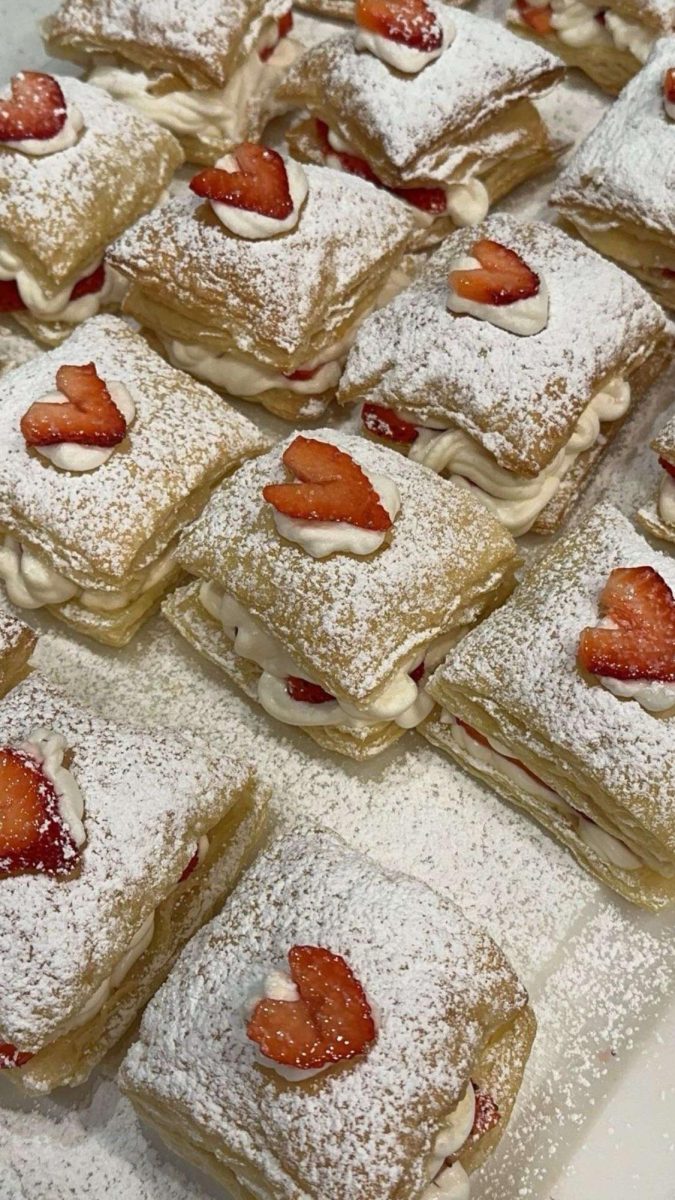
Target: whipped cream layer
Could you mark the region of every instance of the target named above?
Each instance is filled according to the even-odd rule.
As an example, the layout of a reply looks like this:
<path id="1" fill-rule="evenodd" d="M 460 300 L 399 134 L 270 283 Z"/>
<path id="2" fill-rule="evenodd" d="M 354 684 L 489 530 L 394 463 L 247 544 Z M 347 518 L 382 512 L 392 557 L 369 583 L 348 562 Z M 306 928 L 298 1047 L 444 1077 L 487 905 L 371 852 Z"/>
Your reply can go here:
<path id="1" fill-rule="evenodd" d="M 276 20 L 265 24 L 256 46 L 224 87 L 199 90 L 186 88 L 171 90 L 159 95 L 152 92 L 159 79 L 131 65 L 119 66 L 114 59 L 107 56 L 99 57 L 89 77 L 89 82 L 101 88 L 114 98 L 124 102 L 178 136 L 191 136 L 206 142 L 235 145 L 246 139 L 250 132 L 251 111 L 265 92 L 270 90 L 298 55 L 298 45 L 287 38 L 279 39 Z M 263 57 L 274 46 L 268 57 Z"/>
<path id="2" fill-rule="evenodd" d="M 622 377 L 615 377 L 593 398 L 580 418 L 570 438 L 547 467 L 533 478 L 518 475 L 504 468 L 467 433 L 456 428 L 445 429 L 420 427 L 417 414 L 402 410 L 395 410 L 403 419 L 417 425 L 420 434 L 410 447 L 409 457 L 439 473 L 446 473 L 457 482 L 467 486 L 474 485 L 481 499 L 515 536 L 520 536 L 530 529 L 538 516 L 557 492 L 564 478 L 581 454 L 596 444 L 602 435 L 602 424 L 621 419 L 629 410 L 631 399 L 630 385 Z"/>
<path id="3" fill-rule="evenodd" d="M 675 526 L 675 479 L 666 473 L 660 484 L 657 505 L 659 515 L 661 519 L 665 524 Z"/>
<path id="4" fill-rule="evenodd" d="M 95 612 L 114 612 L 124 608 L 141 595 L 153 588 L 176 569 L 172 548 L 168 549 L 153 563 L 140 573 L 140 580 L 125 588 L 113 589 L 101 589 L 83 588 L 59 573 L 31 551 L 25 548 L 18 539 L 8 534 L 0 540 L 0 575 L 10 601 L 19 607 L 33 610 L 48 605 L 57 605 L 75 599 L 84 607 Z"/>
<path id="5" fill-rule="evenodd" d="M 628 20 L 611 9 L 584 3 L 580 0 L 529 0 L 531 7 L 542 8 L 550 6 L 552 11 L 551 24 L 560 40 L 571 47 L 578 48 L 595 45 L 630 52 L 641 64 L 645 63 L 655 41 L 662 34 L 641 23 Z M 521 25 L 525 24 L 517 8 L 509 9 L 508 17 L 511 22 Z"/>
<path id="6" fill-rule="evenodd" d="M 405 729 L 414 728 L 433 710 L 434 702 L 423 687 L 413 680 L 410 673 L 423 665 L 422 679 L 426 679 L 457 641 L 457 630 L 432 641 L 423 653 L 417 653 L 398 671 L 393 679 L 370 704 L 356 707 L 335 698 L 317 704 L 294 700 L 287 690 L 287 679 L 297 678 L 322 687 L 320 682 L 295 662 L 277 639 L 263 629 L 261 625 L 243 606 L 212 582 L 204 582 L 200 591 L 200 601 L 208 613 L 221 624 L 228 638 L 232 641 L 235 654 L 256 664 L 262 672 L 257 685 L 257 699 L 266 712 L 283 723 L 295 726 L 342 726 L 360 728 L 391 721 Z"/>
<path id="7" fill-rule="evenodd" d="M 127 283 L 108 263 L 104 264 L 104 282 L 102 288 L 71 300 L 70 296 L 78 281 L 48 295 L 16 251 L 12 250 L 0 235 L 0 281 L 15 281 L 21 299 L 28 313 L 37 319 L 77 324 L 97 314 L 100 308 L 106 305 L 120 303 L 128 287 Z M 98 259 L 83 267 L 80 279 L 86 279 L 100 265 Z M 21 316 L 21 309 L 16 315 Z"/>

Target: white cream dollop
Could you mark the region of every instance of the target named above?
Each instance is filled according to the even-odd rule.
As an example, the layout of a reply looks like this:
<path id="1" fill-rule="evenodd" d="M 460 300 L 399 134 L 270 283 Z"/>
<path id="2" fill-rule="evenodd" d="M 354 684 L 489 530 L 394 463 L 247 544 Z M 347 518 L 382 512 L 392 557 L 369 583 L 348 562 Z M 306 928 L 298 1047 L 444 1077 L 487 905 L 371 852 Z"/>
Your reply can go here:
<path id="1" fill-rule="evenodd" d="M 279 219 L 255 212 L 246 210 L 224 202 L 209 201 L 216 216 L 228 230 L 238 236 L 248 240 L 258 240 L 270 238 L 293 229 L 298 223 L 302 207 L 307 197 L 308 191 L 307 177 L 300 163 L 293 159 L 284 159 L 284 165 L 286 170 L 292 206 L 291 213 L 285 218 Z M 237 172 L 241 169 L 234 155 L 228 154 L 216 161 L 215 166 L 227 172 Z"/>
<path id="2" fill-rule="evenodd" d="M 83 824 L 84 802 L 80 788 L 72 773 L 62 764 L 67 747 L 66 739 L 60 734 L 45 727 L 38 727 L 31 731 L 19 748 L 40 764 L 45 775 L 49 778 L 57 795 L 59 811 L 62 822 L 67 827 L 76 846 L 80 847 L 87 841 Z"/>
<path id="3" fill-rule="evenodd" d="M 452 43 L 456 35 L 455 25 L 446 13 L 439 12 L 434 6 L 432 10 L 442 30 L 442 40 L 440 46 L 434 50 L 425 51 L 398 42 L 369 30 L 357 26 L 355 35 L 354 44 L 357 50 L 371 53 L 386 64 L 405 74 L 417 74 L 429 64 L 439 58 Z"/>
<path id="4" fill-rule="evenodd" d="M 26 550 L 17 539 L 7 534 L 0 545 L 0 576 L 3 580 L 9 600 L 21 608 L 36 609 L 46 605 L 64 603 L 74 597 L 78 592 L 78 587 L 44 562 L 30 551 Z"/>
<path id="5" fill-rule="evenodd" d="M 484 184 L 477 177 L 462 183 L 445 185 L 447 213 L 458 227 L 464 227 L 476 225 L 483 221 L 489 211 L 490 201 L 489 194 Z"/>
<path id="6" fill-rule="evenodd" d="M 273 509 L 273 518 L 277 529 L 281 536 L 299 546 L 315 558 L 323 558 L 334 553 L 349 553 L 364 557 L 373 553 L 383 545 L 388 531 L 368 530 L 342 521 L 314 521 L 290 517 Z M 369 474 L 364 471 L 377 494 L 392 523 L 400 511 L 401 499 L 399 490 L 394 481 L 387 476 L 379 474 Z"/>
<path id="7" fill-rule="evenodd" d="M 447 306 L 450 311 L 457 314 L 467 314 L 479 320 L 485 320 L 503 330 L 522 336 L 538 335 L 548 324 L 549 297 L 545 282 L 540 280 L 539 289 L 535 295 L 504 305 L 483 304 L 458 295 L 449 282 Z M 450 271 L 468 271 L 482 268 L 482 264 L 475 258 L 469 255 L 460 255 L 450 263 Z"/>
<path id="8" fill-rule="evenodd" d="M 80 473 L 95 470 L 108 460 L 118 447 L 101 447 L 69 442 L 64 442 L 53 445 L 33 447 L 35 451 L 61 470 Z M 126 420 L 127 428 L 132 424 L 136 414 L 136 407 L 128 388 L 119 381 L 109 381 L 107 385 L 111 398 Z M 68 397 L 58 390 L 39 398 L 39 402 L 58 405 L 68 403 Z"/>
<path id="9" fill-rule="evenodd" d="M 83 116 L 78 108 L 73 103 L 68 103 L 66 120 L 59 132 L 52 137 L 43 139 L 33 138 L 4 142 L 0 140 L 0 144 L 19 151 L 31 157 L 40 157 L 50 155 L 69 148 L 76 144 L 84 126 Z"/>
<path id="10" fill-rule="evenodd" d="M 551 0 L 552 15 L 551 23 L 561 41 L 569 46 L 576 47 L 605 43 L 609 45 L 610 37 L 608 32 L 595 15 L 601 10 L 592 8 L 581 0 Z"/>

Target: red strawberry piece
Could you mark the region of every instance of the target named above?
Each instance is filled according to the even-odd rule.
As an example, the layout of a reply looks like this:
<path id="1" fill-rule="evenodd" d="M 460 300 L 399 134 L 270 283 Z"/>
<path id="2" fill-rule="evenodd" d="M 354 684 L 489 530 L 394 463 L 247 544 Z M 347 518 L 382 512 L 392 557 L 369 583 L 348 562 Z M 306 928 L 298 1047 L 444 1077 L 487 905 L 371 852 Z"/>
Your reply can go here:
<path id="1" fill-rule="evenodd" d="M 594 14 L 594 18 L 597 23 L 603 26 L 607 25 L 606 24 L 606 9 L 600 9 Z"/>
<path id="2" fill-rule="evenodd" d="M 418 683 L 421 681 L 425 673 L 424 659 L 419 665 L 409 672 L 409 676 L 413 682 Z"/>
<path id="3" fill-rule="evenodd" d="M 27 445 L 40 446 L 59 444 L 65 442 L 104 447 L 113 447 L 123 440 L 127 431 L 126 419 L 114 403 L 104 382 L 98 375 L 94 363 L 79 366 L 61 366 L 56 375 L 56 388 L 68 398 L 66 404 L 40 401 L 33 404 L 21 419 L 20 427 Z"/>
<path id="4" fill-rule="evenodd" d="M 284 373 L 284 377 L 292 381 L 306 381 L 313 378 L 318 372 L 320 370 L 321 364 L 311 369 L 305 368 L 301 368 L 291 373 Z"/>
<path id="5" fill-rule="evenodd" d="M 291 214 L 293 207 L 286 167 L 281 156 L 275 151 L 256 143 L 244 142 L 232 152 L 240 170 L 229 171 L 216 167 L 210 167 L 198 173 L 190 182 L 190 187 L 197 195 L 219 203 L 224 203 L 243 210 L 255 212 L 278 220 L 284 220 Z"/>
<path id="6" fill-rule="evenodd" d="M 675 270 L 668 268 L 661 268 L 660 272 L 663 277 L 670 279 L 675 278 Z"/>
<path id="7" fill-rule="evenodd" d="M 549 4 L 544 7 L 538 7 L 531 5 L 525 0 L 517 0 L 517 7 L 520 15 L 524 22 L 540 36 L 545 36 L 549 34 L 553 31 L 552 20 L 552 9 Z"/>
<path id="8" fill-rule="evenodd" d="M 105 267 L 102 261 L 89 275 L 82 278 L 77 282 L 71 291 L 69 299 L 73 301 L 85 295 L 95 293 L 99 291 L 103 288 L 105 281 Z"/>
<path id="9" fill-rule="evenodd" d="M 197 868 L 199 864 L 200 854 L 199 846 L 198 845 L 195 851 L 179 879 L 180 884 L 189 878 Z"/>
<path id="10" fill-rule="evenodd" d="M 84 295 L 100 291 L 105 284 L 105 271 L 104 264 L 102 263 L 87 276 L 79 280 L 74 286 L 69 297 L 70 302 Z M 15 280 L 0 280 L 0 312 L 11 312 L 25 310 L 27 306 L 22 299 Z"/>
<path id="11" fill-rule="evenodd" d="M 490 1093 L 481 1089 L 474 1081 L 473 1085 L 475 1096 L 475 1112 L 474 1121 L 470 1136 L 474 1139 L 478 1139 L 488 1132 L 499 1123 L 501 1116 L 498 1106 Z"/>
<path id="12" fill-rule="evenodd" d="M 79 854 L 78 848 L 60 814 L 58 796 L 53 784 L 38 762 L 23 750 L 4 746 L 0 751 L 0 874 L 14 875 L 27 871 L 34 871 L 57 876 L 71 873 L 78 864 Z"/>
<path id="13" fill-rule="evenodd" d="M 610 618 L 619 628 L 593 627 L 584 629 L 581 635 L 578 653 L 579 663 L 591 674 L 626 680 L 651 680 L 675 682 L 675 598 L 671 589 L 659 573 L 649 566 L 614 568 L 600 596 L 600 613 Z"/>
<path id="14" fill-rule="evenodd" d="M 659 463 L 662 468 L 671 476 L 675 479 L 675 463 L 672 463 L 662 457 L 659 457 Z"/>
<path id="15" fill-rule="evenodd" d="M 368 402 L 362 406 L 361 417 L 363 425 L 369 432 L 378 437 L 400 444 L 412 444 L 418 439 L 419 432 L 415 425 L 398 416 L 393 409 Z"/>
<path id="16" fill-rule="evenodd" d="M 443 31 L 439 20 L 424 0 L 356 0 L 355 21 L 361 27 L 396 43 L 424 52 L 433 52 L 439 50 L 443 43 Z"/>
<path id="17" fill-rule="evenodd" d="M 10 1043 L 0 1043 L 0 1070 L 21 1067 L 34 1056 L 30 1053 L 18 1051 L 16 1047 Z"/>
<path id="18" fill-rule="evenodd" d="M 440 187 L 390 187 L 382 183 L 366 160 L 350 153 L 335 150 L 328 140 L 329 126 L 319 118 L 315 122 L 317 140 L 324 157 L 332 156 L 336 157 L 344 171 L 358 176 L 368 182 L 381 187 L 421 210 L 434 213 L 445 213 L 447 206 L 446 192 Z"/>
<path id="19" fill-rule="evenodd" d="M 663 94 L 665 99 L 671 104 L 675 104 L 675 67 L 670 67 L 665 73 L 663 81 Z"/>
<path id="20" fill-rule="evenodd" d="M 451 286 L 457 295 L 477 303 L 499 306 L 509 305 L 537 294 L 540 286 L 539 278 L 514 251 L 493 240 L 481 239 L 470 248 L 469 254 L 481 264 L 479 268 L 455 270 L 451 271 L 449 278 Z"/>
<path id="21" fill-rule="evenodd" d="M 366 475 L 350 456 L 332 444 L 298 435 L 284 452 L 283 462 L 300 482 L 267 485 L 263 489 L 263 498 L 279 512 L 295 519 L 344 522 L 364 529 L 387 531 L 393 523 Z"/>
<path id="22" fill-rule="evenodd" d="M 25 310 L 26 306 L 21 297 L 15 280 L 0 280 L 0 312 L 5 313 Z"/>
<path id="23" fill-rule="evenodd" d="M 315 1069 L 362 1054 L 377 1036 L 372 1012 L 363 988 L 344 958 L 324 948 L 311 946 L 293 946 L 288 955 L 291 976 L 299 992 L 299 1000 L 285 1001 L 265 999 L 258 1002 L 247 1025 L 247 1036 L 258 1044 L 263 1055 L 277 1063 L 301 1069 Z"/>
<path id="24" fill-rule="evenodd" d="M 277 38 L 273 45 L 267 47 L 259 51 L 259 57 L 262 62 L 266 62 L 270 57 L 279 44 L 280 41 L 290 33 L 293 27 L 293 17 L 292 10 L 290 10 L 277 19 Z"/>
<path id="25" fill-rule="evenodd" d="M 421 187 L 411 187 L 389 188 L 392 193 L 417 208 L 427 212 L 439 214 L 445 213 L 447 206 L 447 197 L 444 189 L 440 187 Z"/>
<path id="26" fill-rule="evenodd" d="M 50 75 L 38 72 L 24 71 L 14 76 L 11 81 L 11 99 L 0 99 L 0 142 L 8 143 L 31 139 L 44 140 L 57 136 L 67 120 L 67 108 L 65 98 L 57 81 Z"/>
<path id="27" fill-rule="evenodd" d="M 290 676 L 286 678 L 286 691 L 293 700 L 300 702 L 314 704 L 321 704 L 334 701 L 335 697 L 326 691 L 319 685 L 306 680 L 300 677 Z"/>

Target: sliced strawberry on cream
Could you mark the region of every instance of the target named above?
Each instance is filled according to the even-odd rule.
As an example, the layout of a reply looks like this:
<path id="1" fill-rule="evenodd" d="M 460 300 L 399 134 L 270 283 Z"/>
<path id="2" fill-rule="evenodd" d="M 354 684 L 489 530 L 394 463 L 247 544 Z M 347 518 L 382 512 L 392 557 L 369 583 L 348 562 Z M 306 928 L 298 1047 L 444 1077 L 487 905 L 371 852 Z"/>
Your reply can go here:
<path id="1" fill-rule="evenodd" d="M 33 1056 L 31 1053 L 19 1051 L 12 1043 L 0 1043 L 0 1070 L 18 1068 L 26 1064 Z"/>
<path id="2" fill-rule="evenodd" d="M 361 415 L 362 422 L 366 430 L 375 436 L 395 443 L 409 445 L 415 442 L 419 436 L 419 430 L 414 424 L 399 416 L 394 410 L 378 404 L 367 402 L 362 406 Z"/>
<path id="3" fill-rule="evenodd" d="M 258 143 L 244 142 L 230 153 L 217 161 L 214 167 L 206 168 L 193 177 L 189 186 L 196 195 L 208 200 L 216 216 L 233 234 L 252 240 L 257 240 L 278 235 L 295 227 L 308 192 L 306 175 L 298 162 L 285 160 L 275 151 Z"/>
<path id="4" fill-rule="evenodd" d="M 282 462 L 296 477 L 296 481 L 265 485 L 262 498 L 274 508 L 275 523 L 280 534 L 317 558 L 339 551 L 349 551 L 356 554 L 368 554 L 381 547 L 400 507 L 400 495 L 394 482 L 385 476 L 370 477 L 350 456 L 332 443 L 299 435 L 283 452 Z"/>
<path id="5" fill-rule="evenodd" d="M 670 67 L 665 73 L 663 81 L 663 100 L 665 112 L 670 120 L 675 120 L 675 67 Z"/>
<path id="6" fill-rule="evenodd" d="M 517 10 L 520 17 L 525 24 L 540 36 L 547 36 L 555 31 L 552 23 L 553 11 L 550 4 L 540 6 L 531 4 L 524 0 L 517 0 Z"/>
<path id="7" fill-rule="evenodd" d="M 364 1054 L 376 1038 L 375 1020 L 363 987 L 344 958 L 323 947 L 295 945 L 288 952 L 289 975 L 274 972 L 273 987 L 264 989 L 273 993 L 257 1001 L 247 1023 L 247 1037 L 256 1043 L 265 1062 L 273 1068 L 280 1067 L 302 1072 L 319 1070 Z"/>
<path id="8" fill-rule="evenodd" d="M 69 109 L 60 85 L 52 76 L 42 72 L 22 71 L 11 79 L 11 97 L 0 98 L 0 144 L 7 145 L 33 156 L 41 156 L 67 148 L 75 143 L 83 124 L 81 115 L 73 106 Z"/>
<path id="9" fill-rule="evenodd" d="M 33 753 L 33 746 L 21 747 L 7 746 L 0 748 L 0 874 L 14 875 L 31 871 L 56 876 L 70 875 L 79 865 L 79 842 L 62 806 L 59 785 L 51 775 L 45 763 Z"/>
<path id="10" fill-rule="evenodd" d="M 442 17 L 435 7 L 423 0 L 357 0 L 355 8 L 357 31 L 355 42 L 357 49 L 372 53 L 388 65 L 404 73 L 415 74 L 441 55 L 454 38 L 455 30 L 446 15 Z"/>
<path id="11" fill-rule="evenodd" d="M 114 448 L 122 442 L 135 415 L 135 406 L 124 384 L 114 382 L 109 385 L 99 377 L 94 363 L 81 365 L 61 365 L 56 374 L 56 390 L 33 403 L 21 419 L 20 428 L 27 446 L 35 449 L 61 469 L 79 471 L 94 470 L 109 458 Z"/>
<path id="12" fill-rule="evenodd" d="M 542 280 L 514 250 L 491 239 L 481 238 L 472 245 L 467 254 L 457 257 L 451 265 L 447 306 L 451 312 L 470 315 L 519 336 L 528 336 L 542 332 L 548 322 L 548 292 Z"/>

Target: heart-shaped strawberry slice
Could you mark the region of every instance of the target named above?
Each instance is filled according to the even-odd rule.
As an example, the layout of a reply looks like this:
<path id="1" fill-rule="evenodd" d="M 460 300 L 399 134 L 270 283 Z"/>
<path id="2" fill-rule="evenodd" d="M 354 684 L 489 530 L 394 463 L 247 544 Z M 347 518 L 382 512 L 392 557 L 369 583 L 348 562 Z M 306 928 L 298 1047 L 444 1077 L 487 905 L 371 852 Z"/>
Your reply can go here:
<path id="1" fill-rule="evenodd" d="M 58 876 L 69 874 L 77 867 L 80 855 L 70 830 L 61 817 L 58 796 L 53 784 L 39 763 L 24 750 L 7 746 L 0 749 L 0 874 L 16 874 L 32 871 Z"/>
<path id="2" fill-rule="evenodd" d="M 289 676 L 286 680 L 286 691 L 294 701 L 313 704 L 321 704 L 334 701 L 335 697 L 326 691 L 319 685 L 299 677 Z"/>
<path id="3" fill-rule="evenodd" d="M 498 306 L 509 305 L 537 294 L 540 287 L 540 279 L 514 251 L 491 239 L 481 239 L 472 246 L 468 253 L 481 264 L 479 268 L 452 270 L 449 276 L 450 285 L 457 295 L 477 303 Z"/>
<path id="4" fill-rule="evenodd" d="M 675 596 L 661 575 L 649 565 L 629 568 L 614 568 L 599 598 L 600 613 L 611 620 L 617 628 L 598 626 L 584 629 L 580 639 L 578 657 L 580 664 L 591 674 L 625 680 L 647 680 L 675 682 Z"/>
<path id="5" fill-rule="evenodd" d="M 670 67 L 665 73 L 663 81 L 663 92 L 664 98 L 670 105 L 675 105 L 675 67 Z"/>
<path id="6" fill-rule="evenodd" d="M 418 439 L 419 432 L 415 425 L 403 419 L 393 410 L 387 407 L 368 402 L 363 405 L 361 415 L 363 425 L 373 435 L 398 444 L 412 444 Z"/>
<path id="7" fill-rule="evenodd" d="M 671 476 L 675 479 L 675 463 L 670 462 L 663 457 L 659 457 L 659 463 L 662 468 Z"/>
<path id="8" fill-rule="evenodd" d="M 437 16 L 424 0 L 357 0 L 355 12 L 355 22 L 362 28 L 379 35 L 389 40 L 423 52 L 434 52 L 441 48 L 443 41 L 443 31 Z"/>
<path id="9" fill-rule="evenodd" d="M 322 947 L 308 946 L 293 946 L 288 954 L 290 974 L 300 996 L 296 1001 L 264 999 L 258 1002 L 247 1024 L 247 1036 L 258 1045 L 263 1055 L 277 1063 L 301 1069 L 316 1069 L 362 1054 L 377 1036 L 372 1012 L 363 988 L 344 958 Z"/>
<path id="10" fill-rule="evenodd" d="M 299 435 L 285 450 L 282 462 L 301 482 L 268 485 L 263 488 L 263 497 L 279 512 L 289 517 L 311 521 L 345 522 L 360 528 L 384 532 L 392 526 L 392 520 L 367 476 L 352 458 L 333 444 Z"/>
<path id="11" fill-rule="evenodd" d="M 210 167 L 198 173 L 190 182 L 190 189 L 200 197 L 279 220 L 284 220 L 290 216 L 293 206 L 287 171 L 282 157 L 275 151 L 256 143 L 244 142 L 232 152 L 239 169 L 232 172 L 219 167 Z"/>
<path id="12" fill-rule="evenodd" d="M 33 1057 L 32 1053 L 20 1052 L 12 1043 L 0 1043 L 0 1070 L 21 1067 Z"/>
<path id="13" fill-rule="evenodd" d="M 11 99 L 0 99 L 0 142 L 8 143 L 32 139 L 45 140 L 56 136 L 62 130 L 67 118 L 67 108 L 64 95 L 57 81 L 48 74 L 24 70 L 11 79 Z"/>
<path id="14" fill-rule="evenodd" d="M 523 21 L 535 32 L 540 36 L 545 36 L 549 34 L 553 31 L 552 20 L 553 13 L 550 5 L 543 6 L 535 6 L 528 3 L 528 0 L 517 0 L 517 9 Z"/>
<path id="15" fill-rule="evenodd" d="M 127 434 L 127 421 L 112 399 L 105 382 L 98 376 L 94 362 L 80 366 L 63 365 L 56 373 L 56 388 L 69 399 L 64 404 L 37 400 L 25 413 L 20 422 L 21 431 L 28 446 L 42 446 L 71 443 L 110 448 L 120 443 Z"/>

